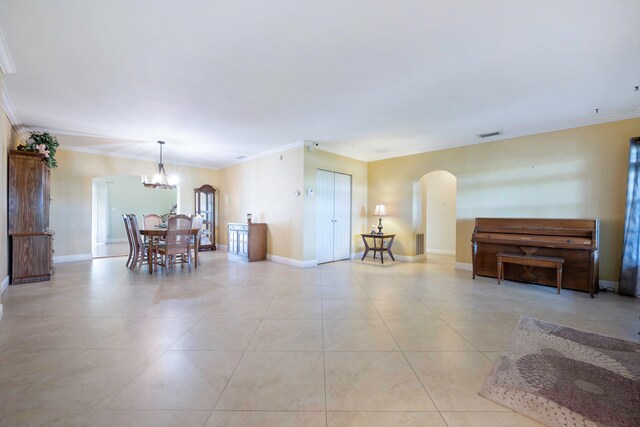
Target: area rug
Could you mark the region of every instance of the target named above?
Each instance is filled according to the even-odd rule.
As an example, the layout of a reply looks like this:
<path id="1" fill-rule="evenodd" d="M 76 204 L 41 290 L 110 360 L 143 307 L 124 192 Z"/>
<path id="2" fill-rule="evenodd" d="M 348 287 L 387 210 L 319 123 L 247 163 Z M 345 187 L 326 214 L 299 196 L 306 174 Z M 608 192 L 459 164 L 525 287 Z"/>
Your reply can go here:
<path id="1" fill-rule="evenodd" d="M 492 373 L 480 391 L 480 395 L 548 426 L 578 427 L 591 426 L 640 427 L 640 344 L 604 336 L 522 316 L 504 354 L 496 364 Z"/>

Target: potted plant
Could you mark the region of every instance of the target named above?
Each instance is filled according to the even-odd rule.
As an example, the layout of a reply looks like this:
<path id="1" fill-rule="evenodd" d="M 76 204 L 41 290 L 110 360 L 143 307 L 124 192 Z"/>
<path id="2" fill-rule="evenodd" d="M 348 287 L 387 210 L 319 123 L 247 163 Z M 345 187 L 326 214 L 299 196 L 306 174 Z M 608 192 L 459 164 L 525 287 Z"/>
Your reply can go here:
<path id="1" fill-rule="evenodd" d="M 57 168 L 57 162 L 55 159 L 56 150 L 59 145 L 57 138 L 51 135 L 47 132 L 31 132 L 31 135 L 25 144 L 21 144 L 16 148 L 20 151 L 33 152 L 38 152 L 44 155 L 43 161 L 49 169 Z"/>

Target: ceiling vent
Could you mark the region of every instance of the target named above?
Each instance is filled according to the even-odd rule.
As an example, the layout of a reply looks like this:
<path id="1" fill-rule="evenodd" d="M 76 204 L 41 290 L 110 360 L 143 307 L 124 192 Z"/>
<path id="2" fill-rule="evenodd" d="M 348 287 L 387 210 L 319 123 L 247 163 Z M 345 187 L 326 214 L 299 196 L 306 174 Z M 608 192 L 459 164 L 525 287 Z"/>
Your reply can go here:
<path id="1" fill-rule="evenodd" d="M 248 156 L 244 155 L 243 155 L 236 157 L 237 160 L 241 160 L 246 158 Z"/>
<path id="2" fill-rule="evenodd" d="M 477 136 L 480 138 L 488 138 L 496 136 L 502 135 L 502 131 L 494 131 L 496 132 L 492 132 L 483 134 L 478 134 Z"/>

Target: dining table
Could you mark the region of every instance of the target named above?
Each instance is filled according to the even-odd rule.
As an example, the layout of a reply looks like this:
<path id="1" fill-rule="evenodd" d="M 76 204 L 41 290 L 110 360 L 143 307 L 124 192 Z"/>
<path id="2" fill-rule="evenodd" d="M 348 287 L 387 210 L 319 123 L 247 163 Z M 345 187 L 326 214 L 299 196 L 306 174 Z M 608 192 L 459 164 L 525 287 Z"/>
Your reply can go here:
<path id="1" fill-rule="evenodd" d="M 149 238 L 149 244 L 147 250 L 147 260 L 151 261 L 153 253 L 153 248 L 162 238 L 166 238 L 167 234 L 167 227 L 159 227 L 155 226 L 151 228 L 141 228 L 140 233 L 141 235 Z M 197 270 L 199 258 L 198 254 L 199 250 L 199 240 L 197 237 L 201 229 L 191 229 L 190 234 L 194 236 L 194 250 L 195 248 L 194 266 Z M 153 267 L 152 263 L 149 263 L 149 274 L 153 274 Z"/>

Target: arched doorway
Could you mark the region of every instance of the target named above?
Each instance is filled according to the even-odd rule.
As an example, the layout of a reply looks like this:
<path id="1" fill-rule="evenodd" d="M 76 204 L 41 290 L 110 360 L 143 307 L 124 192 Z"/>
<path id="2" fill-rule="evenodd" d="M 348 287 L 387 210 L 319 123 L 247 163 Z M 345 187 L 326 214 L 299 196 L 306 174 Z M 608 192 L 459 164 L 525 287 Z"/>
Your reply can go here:
<path id="1" fill-rule="evenodd" d="M 447 171 L 440 170 L 427 173 L 417 182 L 421 193 L 419 198 L 421 206 L 419 210 L 421 217 L 418 223 L 419 232 L 424 232 L 424 252 L 428 255 L 448 256 L 454 258 L 456 253 L 456 208 L 457 180 L 455 176 Z"/>
<path id="2" fill-rule="evenodd" d="M 121 214 L 128 213 L 136 214 L 139 224 L 141 224 L 143 215 L 150 213 L 162 214 L 169 213 L 172 207 L 177 205 L 179 198 L 178 189 L 160 189 L 146 188 L 142 185 L 140 176 L 132 176 L 119 175 L 111 176 L 96 177 L 92 179 L 92 252 L 94 258 L 114 256 L 122 256 L 128 254 L 128 243 Z"/>

